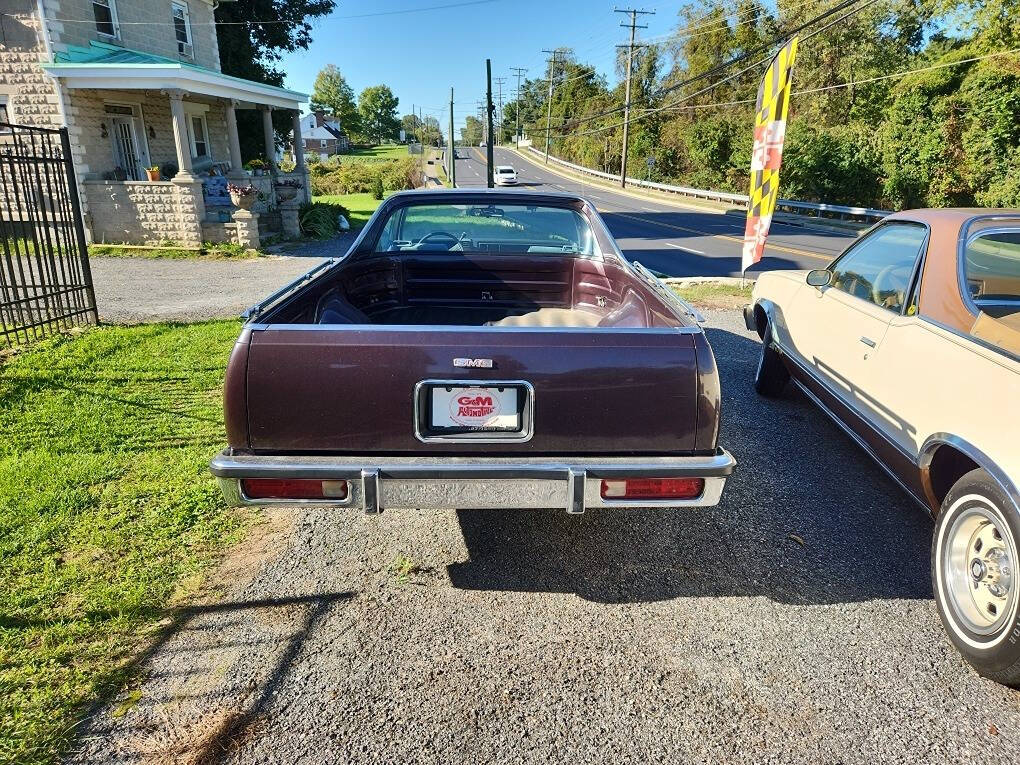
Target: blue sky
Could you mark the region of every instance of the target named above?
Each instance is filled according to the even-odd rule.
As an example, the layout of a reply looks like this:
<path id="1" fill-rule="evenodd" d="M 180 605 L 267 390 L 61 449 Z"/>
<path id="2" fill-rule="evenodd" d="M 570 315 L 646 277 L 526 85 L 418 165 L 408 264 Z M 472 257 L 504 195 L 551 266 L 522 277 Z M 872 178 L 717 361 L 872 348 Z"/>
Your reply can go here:
<path id="1" fill-rule="evenodd" d="M 485 97 L 485 58 L 492 58 L 493 78 L 504 77 L 504 102 L 515 86 L 510 67 L 527 67 L 527 78 L 544 77 L 546 63 L 542 48 L 573 47 L 581 61 L 595 66 L 614 83 L 614 44 L 626 42 L 628 31 L 618 26 L 626 17 L 612 12 L 614 7 L 627 4 L 597 0 L 340 0 L 334 14 L 316 23 L 310 49 L 286 56 L 282 63 L 288 88 L 310 93 L 316 73 L 329 62 L 337 65 L 356 94 L 369 85 L 388 84 L 400 100 L 400 114 L 410 113 L 412 104 L 439 118 L 446 129 L 450 86 L 455 88 L 455 118 L 459 128 L 465 114 L 476 113 L 476 101 Z M 638 34 L 647 38 L 665 35 L 676 25 L 677 13 L 684 0 L 635 5 L 657 12 L 641 18 L 649 27 Z"/>

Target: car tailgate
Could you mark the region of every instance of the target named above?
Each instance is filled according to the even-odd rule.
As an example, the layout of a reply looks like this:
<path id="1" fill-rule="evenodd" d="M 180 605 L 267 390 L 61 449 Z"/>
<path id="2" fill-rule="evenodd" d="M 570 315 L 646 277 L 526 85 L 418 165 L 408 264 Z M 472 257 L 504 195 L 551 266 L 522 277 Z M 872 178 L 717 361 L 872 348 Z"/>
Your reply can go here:
<path id="1" fill-rule="evenodd" d="M 694 451 L 697 426 L 699 386 L 694 334 L 677 329 L 599 330 L 512 328 L 319 327 L 273 326 L 252 330 L 247 369 L 247 403 L 250 449 L 268 452 L 328 452 L 352 454 L 649 454 Z M 525 382 L 533 389 L 533 434 L 528 442 L 508 440 L 491 443 L 443 441 L 424 443 L 416 436 L 415 387 L 426 380 Z M 454 365 L 454 359 L 491 360 L 491 368 L 465 368 Z"/>

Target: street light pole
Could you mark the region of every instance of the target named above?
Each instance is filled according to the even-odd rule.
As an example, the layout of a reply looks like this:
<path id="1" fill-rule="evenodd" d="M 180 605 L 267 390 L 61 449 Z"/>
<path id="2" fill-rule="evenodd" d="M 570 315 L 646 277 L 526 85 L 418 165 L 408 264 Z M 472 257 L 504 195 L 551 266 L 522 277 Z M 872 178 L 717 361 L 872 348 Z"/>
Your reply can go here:
<path id="1" fill-rule="evenodd" d="M 493 142 L 494 144 L 493 127 L 492 79 L 491 74 L 491 60 L 486 58 L 486 75 L 487 79 L 486 100 L 486 120 L 488 139 L 486 143 L 487 185 L 488 188 L 494 188 L 493 164 L 494 160 Z"/>
<path id="2" fill-rule="evenodd" d="M 456 188 L 456 155 L 454 131 L 454 90 L 451 86 L 450 93 L 449 126 L 449 139 L 448 143 L 449 163 L 450 169 L 448 175 L 450 179 L 452 187 Z"/>

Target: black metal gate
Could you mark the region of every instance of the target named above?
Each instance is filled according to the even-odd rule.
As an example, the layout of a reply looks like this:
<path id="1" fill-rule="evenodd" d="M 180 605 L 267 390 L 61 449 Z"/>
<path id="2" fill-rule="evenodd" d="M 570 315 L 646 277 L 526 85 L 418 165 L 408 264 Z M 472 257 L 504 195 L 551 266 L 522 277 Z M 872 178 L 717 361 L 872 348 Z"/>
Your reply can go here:
<path id="1" fill-rule="evenodd" d="M 58 130 L 0 123 L 0 333 L 8 347 L 40 338 L 98 318 L 80 205 L 66 127 Z"/>

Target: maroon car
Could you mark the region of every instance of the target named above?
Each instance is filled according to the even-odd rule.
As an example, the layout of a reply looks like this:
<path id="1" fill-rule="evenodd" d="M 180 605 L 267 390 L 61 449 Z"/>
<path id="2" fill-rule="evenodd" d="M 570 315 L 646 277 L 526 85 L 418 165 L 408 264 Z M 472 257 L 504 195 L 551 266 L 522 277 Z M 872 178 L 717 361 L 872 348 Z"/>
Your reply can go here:
<path id="1" fill-rule="evenodd" d="M 705 506 L 716 504 L 735 460 L 717 444 L 720 410 L 718 370 L 696 312 L 638 264 L 627 264 L 593 205 L 578 196 L 520 191 L 446 190 L 397 194 L 386 199 L 345 256 L 326 262 L 250 310 L 228 365 L 225 386 L 225 418 L 229 445 L 211 464 L 228 501 L 235 504 L 306 503 L 355 506 L 373 513 L 385 508 L 563 508 L 574 514 L 594 507 Z"/>

